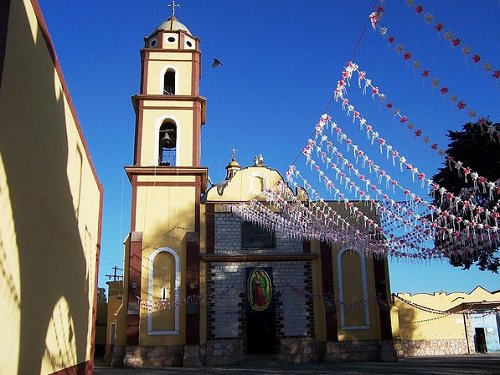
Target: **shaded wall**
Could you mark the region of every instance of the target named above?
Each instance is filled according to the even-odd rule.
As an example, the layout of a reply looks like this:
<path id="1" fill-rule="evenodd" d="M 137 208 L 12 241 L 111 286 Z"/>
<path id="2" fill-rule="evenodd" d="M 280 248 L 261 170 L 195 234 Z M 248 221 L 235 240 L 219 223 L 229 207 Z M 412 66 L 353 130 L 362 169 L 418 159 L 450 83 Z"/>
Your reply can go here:
<path id="1" fill-rule="evenodd" d="M 47 374 L 69 369 L 77 373 L 91 373 L 92 361 L 95 309 L 97 293 L 97 270 L 100 236 L 102 189 L 97 178 L 45 24 L 36 0 L 1 1 L 0 10 L 0 208 L 0 294 L 5 307 L 0 312 L 3 342 L 9 343 L 0 355 L 0 374 Z"/>
<path id="2" fill-rule="evenodd" d="M 493 307 L 498 306 L 498 292 L 491 293 L 479 286 L 469 293 L 457 292 L 453 293 L 437 292 L 432 294 L 422 293 L 418 294 L 398 293 L 393 300 L 398 310 L 400 333 L 404 356 L 440 355 L 473 353 L 477 350 L 475 346 L 474 325 L 475 317 L 492 316 L 494 321 Z M 492 329 L 498 329 L 494 323 Z M 489 344 L 493 348 L 495 344 Z"/>

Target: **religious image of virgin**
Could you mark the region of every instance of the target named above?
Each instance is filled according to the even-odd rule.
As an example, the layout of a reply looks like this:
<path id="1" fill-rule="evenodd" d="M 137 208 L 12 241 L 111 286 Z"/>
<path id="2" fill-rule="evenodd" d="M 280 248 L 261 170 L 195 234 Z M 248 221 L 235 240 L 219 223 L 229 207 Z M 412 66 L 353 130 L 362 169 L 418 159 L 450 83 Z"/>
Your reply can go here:
<path id="1" fill-rule="evenodd" d="M 248 290 L 251 294 L 250 303 L 253 309 L 260 311 L 267 309 L 271 300 L 270 295 L 271 290 L 270 279 L 266 272 L 260 269 L 256 269 L 250 274 L 249 281 L 249 286 Z"/>

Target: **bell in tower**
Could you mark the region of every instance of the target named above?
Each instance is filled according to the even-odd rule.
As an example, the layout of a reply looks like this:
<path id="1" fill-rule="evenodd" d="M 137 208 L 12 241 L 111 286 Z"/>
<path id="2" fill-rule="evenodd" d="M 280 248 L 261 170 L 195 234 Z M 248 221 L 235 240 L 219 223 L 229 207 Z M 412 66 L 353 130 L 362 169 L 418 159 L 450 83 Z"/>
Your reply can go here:
<path id="1" fill-rule="evenodd" d="M 176 127 L 175 123 L 171 122 L 166 122 L 160 127 L 159 134 L 159 166 L 175 166 L 176 162 L 176 146 L 177 136 Z"/>

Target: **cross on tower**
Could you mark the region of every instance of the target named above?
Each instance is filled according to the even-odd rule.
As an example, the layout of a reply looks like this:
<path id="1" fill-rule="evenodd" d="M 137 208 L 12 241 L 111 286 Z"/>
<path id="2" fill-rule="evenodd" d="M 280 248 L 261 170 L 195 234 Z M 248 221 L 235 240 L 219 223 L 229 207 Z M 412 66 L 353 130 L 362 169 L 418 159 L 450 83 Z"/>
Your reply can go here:
<path id="1" fill-rule="evenodd" d="M 236 153 L 238 150 L 237 148 L 233 147 L 232 150 L 232 160 L 236 160 Z"/>
<path id="2" fill-rule="evenodd" d="M 176 7 L 180 7 L 180 4 L 178 4 L 174 1 L 176 0 L 172 0 L 172 4 L 170 5 L 168 5 L 168 7 L 172 7 L 172 16 L 175 16 L 176 8 Z"/>

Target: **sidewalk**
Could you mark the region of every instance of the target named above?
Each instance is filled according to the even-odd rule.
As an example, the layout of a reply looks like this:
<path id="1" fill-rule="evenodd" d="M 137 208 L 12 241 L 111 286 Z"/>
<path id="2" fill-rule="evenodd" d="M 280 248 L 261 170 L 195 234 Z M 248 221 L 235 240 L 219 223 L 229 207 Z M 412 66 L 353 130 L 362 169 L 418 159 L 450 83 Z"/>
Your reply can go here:
<path id="1" fill-rule="evenodd" d="M 410 358 L 394 362 L 346 362 L 299 364 L 283 364 L 255 362 L 242 364 L 238 366 L 218 367 L 185 368 L 181 367 L 154 369 L 134 369 L 110 368 L 96 363 L 94 374 L 98 375 L 137 374 L 159 375 L 168 374 L 184 374 L 229 375 L 242 374 L 246 375 L 261 374 L 280 375 L 319 374 L 348 374 L 352 375 L 365 374 L 415 374 L 444 375 L 467 374 L 500 374 L 500 353 L 491 353 L 472 355 Z"/>

